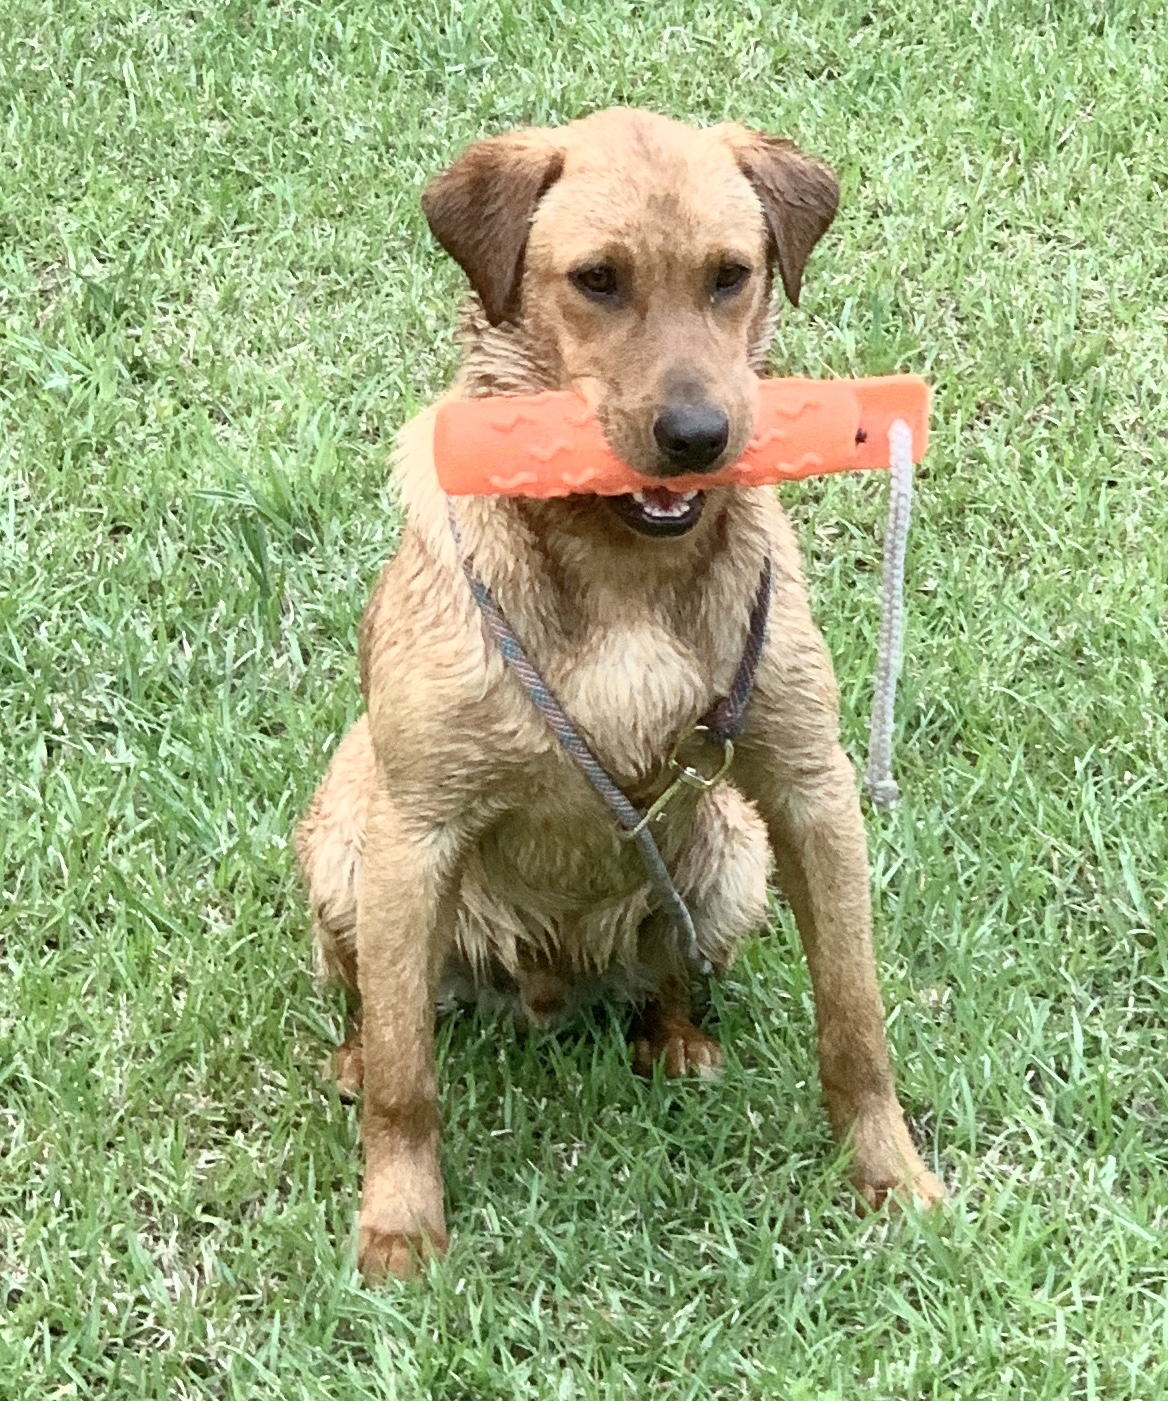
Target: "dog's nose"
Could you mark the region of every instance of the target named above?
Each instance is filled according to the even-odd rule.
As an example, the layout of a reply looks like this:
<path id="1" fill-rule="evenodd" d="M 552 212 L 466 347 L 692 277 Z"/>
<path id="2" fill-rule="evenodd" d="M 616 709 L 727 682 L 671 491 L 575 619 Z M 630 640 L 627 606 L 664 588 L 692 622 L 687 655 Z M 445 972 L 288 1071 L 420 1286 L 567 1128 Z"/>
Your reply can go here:
<path id="1" fill-rule="evenodd" d="M 729 434 L 729 422 L 726 414 L 717 405 L 708 404 L 684 404 L 665 408 L 656 418 L 653 429 L 655 440 L 670 465 L 678 471 L 701 471 L 711 466 L 725 448 Z"/>

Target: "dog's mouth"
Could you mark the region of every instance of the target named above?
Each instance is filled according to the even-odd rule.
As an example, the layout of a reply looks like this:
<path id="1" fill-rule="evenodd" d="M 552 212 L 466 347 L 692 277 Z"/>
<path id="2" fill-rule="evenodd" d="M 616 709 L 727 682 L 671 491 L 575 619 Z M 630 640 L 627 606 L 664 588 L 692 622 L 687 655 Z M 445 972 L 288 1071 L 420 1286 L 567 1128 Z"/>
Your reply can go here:
<path id="1" fill-rule="evenodd" d="M 696 490 L 675 492 L 663 487 L 652 487 L 633 493 L 606 498 L 610 508 L 624 524 L 643 535 L 657 537 L 674 537 L 686 534 L 699 522 L 705 502 L 705 492 Z"/>

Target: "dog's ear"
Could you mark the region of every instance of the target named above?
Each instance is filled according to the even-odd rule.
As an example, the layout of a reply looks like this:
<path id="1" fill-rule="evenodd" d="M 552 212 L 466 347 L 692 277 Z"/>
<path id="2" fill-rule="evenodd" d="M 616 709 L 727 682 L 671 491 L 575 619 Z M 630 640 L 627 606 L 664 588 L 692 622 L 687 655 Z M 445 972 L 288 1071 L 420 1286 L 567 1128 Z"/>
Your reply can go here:
<path id="1" fill-rule="evenodd" d="M 791 141 L 733 125 L 725 130 L 739 165 L 752 184 L 761 203 L 771 236 L 773 251 L 786 295 L 793 305 L 798 305 L 803 272 L 809 255 L 834 218 L 839 202 L 839 186 L 833 171 L 808 155 Z"/>
<path id="2" fill-rule="evenodd" d="M 534 130 L 484 140 L 469 147 L 453 164 L 431 181 L 422 194 L 422 207 L 434 237 L 464 270 L 492 325 L 513 317 L 518 309 L 523 260 L 531 219 L 539 200 L 561 173 L 564 154 L 539 132 Z"/>

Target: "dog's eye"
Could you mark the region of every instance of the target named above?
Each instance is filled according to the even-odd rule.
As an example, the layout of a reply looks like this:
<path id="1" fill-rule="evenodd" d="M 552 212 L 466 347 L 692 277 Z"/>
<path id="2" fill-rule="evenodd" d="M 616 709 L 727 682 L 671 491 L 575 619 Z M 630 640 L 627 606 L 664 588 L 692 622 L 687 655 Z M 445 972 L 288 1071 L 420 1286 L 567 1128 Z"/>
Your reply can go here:
<path id="1" fill-rule="evenodd" d="M 609 301 L 616 297 L 619 291 L 619 284 L 616 270 L 607 264 L 594 264 L 577 269 L 570 274 L 570 279 L 579 290 L 594 300 Z"/>
<path id="2" fill-rule="evenodd" d="M 724 263 L 718 268 L 714 282 L 715 294 L 721 296 L 732 294 L 744 286 L 750 275 L 750 269 L 743 265 L 735 263 Z"/>

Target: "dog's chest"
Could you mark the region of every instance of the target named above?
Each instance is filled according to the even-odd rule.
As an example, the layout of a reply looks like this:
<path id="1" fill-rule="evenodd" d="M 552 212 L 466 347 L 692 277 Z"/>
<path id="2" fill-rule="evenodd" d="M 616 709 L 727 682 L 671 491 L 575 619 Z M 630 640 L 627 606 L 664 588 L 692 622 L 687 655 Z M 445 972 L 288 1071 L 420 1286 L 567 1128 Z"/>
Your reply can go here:
<path id="1" fill-rule="evenodd" d="M 649 617 L 633 622 L 616 622 L 591 631 L 572 646 L 558 650 L 547 670 L 548 683 L 613 778 L 624 787 L 653 781 L 663 768 L 667 754 L 683 729 L 693 724 L 713 699 L 710 659 L 702 657 L 696 647 L 675 635 L 659 620 Z"/>

